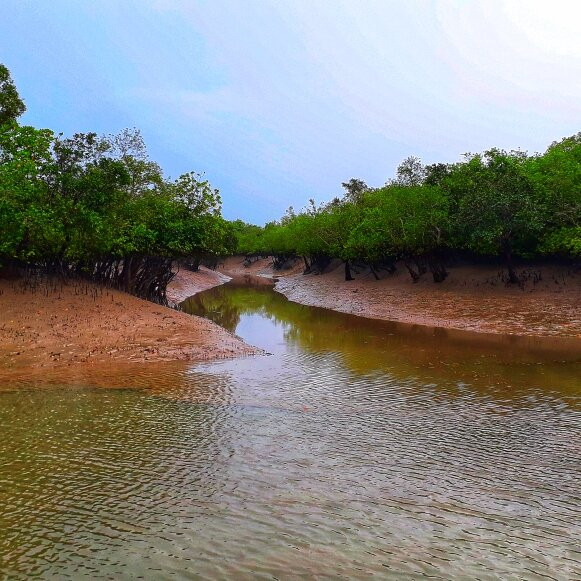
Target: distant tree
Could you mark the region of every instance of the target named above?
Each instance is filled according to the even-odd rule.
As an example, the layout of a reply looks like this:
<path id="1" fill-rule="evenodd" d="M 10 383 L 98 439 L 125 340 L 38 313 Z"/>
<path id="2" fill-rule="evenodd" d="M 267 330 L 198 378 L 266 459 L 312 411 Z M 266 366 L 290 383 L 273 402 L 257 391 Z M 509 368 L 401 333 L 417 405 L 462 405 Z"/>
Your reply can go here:
<path id="1" fill-rule="evenodd" d="M 19 95 L 8 69 L 5 65 L 0 64 L 0 125 L 16 120 L 21 115 L 25 112 L 26 107 Z"/>
<path id="2" fill-rule="evenodd" d="M 48 254 L 56 252 L 62 245 L 64 234 L 58 210 L 51 206 L 44 174 L 51 161 L 51 144 L 53 137 L 51 130 L 40 130 L 30 127 L 21 127 L 14 123 L 0 124 L 0 267 L 12 260 L 31 262 L 42 259 Z"/>
<path id="3" fill-rule="evenodd" d="M 139 129 L 135 128 L 125 128 L 117 134 L 111 134 L 104 138 L 109 146 L 111 156 L 121 159 L 131 157 L 138 160 L 144 161 L 148 159 L 147 147 Z"/>
<path id="4" fill-rule="evenodd" d="M 281 219 L 281 224 L 286 224 L 293 220 L 295 218 L 296 214 L 293 206 L 291 205 L 286 210 L 284 215 Z"/>
<path id="5" fill-rule="evenodd" d="M 553 143 L 543 155 L 532 157 L 527 165 L 527 174 L 546 200 L 551 214 L 550 218 L 556 225 L 581 226 L 581 132 Z"/>
<path id="6" fill-rule="evenodd" d="M 401 162 L 397 169 L 395 180 L 390 180 L 387 185 L 414 186 L 420 185 L 425 182 L 426 174 L 426 169 L 419 158 L 414 156 L 409 156 Z"/>
<path id="7" fill-rule="evenodd" d="M 305 211 L 306 214 L 313 216 L 317 214 L 318 210 L 314 199 L 310 198 L 308 202 L 308 204 L 304 211 Z"/>
<path id="8" fill-rule="evenodd" d="M 344 197 L 346 201 L 356 203 L 360 202 L 365 192 L 367 192 L 369 189 L 366 183 L 360 179 L 352 178 L 347 182 L 343 182 L 342 185 L 345 191 Z"/>
<path id="9" fill-rule="evenodd" d="M 195 172 L 189 172 L 182 175 L 173 182 L 165 185 L 165 189 L 168 189 L 175 198 L 186 206 L 189 211 L 196 216 L 211 214 L 216 216 L 220 215 L 222 201 L 219 190 L 212 187 L 208 180 L 203 179 L 203 175 Z"/>
<path id="10" fill-rule="evenodd" d="M 452 170 L 452 166 L 448 164 L 442 163 L 435 163 L 425 167 L 425 184 L 435 186 L 440 185 L 442 181 Z"/>
<path id="11" fill-rule="evenodd" d="M 135 128 L 131 129 L 126 128 L 117 134 L 112 134 L 102 138 L 109 156 L 119 160 L 123 163 L 129 175 L 128 190 L 131 196 L 137 196 L 162 184 L 163 180 L 162 168 L 158 164 L 150 160 L 145 142 L 140 131 Z"/>
<path id="12" fill-rule="evenodd" d="M 407 187 L 392 185 L 375 191 L 356 226 L 351 231 L 348 242 L 352 255 L 362 258 L 372 264 L 380 261 L 386 257 L 395 257 L 403 260 L 415 283 L 422 273 L 417 258 L 427 259 L 435 282 L 441 282 L 448 275 L 438 256 L 440 251 L 447 247 L 449 227 L 448 202 L 444 193 L 438 187 L 422 186 Z"/>
<path id="13" fill-rule="evenodd" d="M 577 133 L 551 145 L 543 155 L 533 157 L 528 164 L 527 173 L 546 205 L 548 226 L 545 231 L 540 248 L 542 252 L 550 254 L 559 254 L 581 256 L 581 133 Z"/>

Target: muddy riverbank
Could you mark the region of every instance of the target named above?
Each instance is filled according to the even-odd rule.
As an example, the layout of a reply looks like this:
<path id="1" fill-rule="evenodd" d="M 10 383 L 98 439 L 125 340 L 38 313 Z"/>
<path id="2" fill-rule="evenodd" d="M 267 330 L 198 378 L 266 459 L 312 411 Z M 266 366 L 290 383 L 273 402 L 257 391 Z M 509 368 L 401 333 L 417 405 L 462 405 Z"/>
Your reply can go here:
<path id="1" fill-rule="evenodd" d="M 232 277 L 224 273 L 208 269 L 203 266 L 196 272 L 182 268 L 177 269 L 174 277 L 167 287 L 167 297 L 170 305 L 174 306 L 193 295 L 228 282 Z"/>
<path id="2" fill-rule="evenodd" d="M 319 275 L 302 275 L 302 264 L 298 262 L 288 270 L 273 271 L 270 259 L 261 259 L 246 267 L 241 257 L 228 258 L 215 272 L 202 267 L 198 273 L 180 269 L 168 288 L 168 300 L 174 305 L 195 294 L 232 280 L 238 284 L 271 285 L 292 301 L 371 318 L 436 327 L 495 334 L 576 338 L 581 338 L 581 274 L 570 269 L 543 266 L 529 271 L 541 274 L 541 280 L 526 283 L 524 289 L 507 287 L 502 283 L 498 269 L 479 267 L 451 267 L 448 279 L 437 286 L 426 278 L 415 285 L 402 270 L 376 281 L 370 273 L 354 271 L 355 281 L 345 282 L 341 266 Z M 32 288 L 17 280 L 0 280 L 0 380 L 20 379 L 72 373 L 80 377 L 109 375 L 112 361 L 116 367 L 129 366 L 119 377 L 132 376 L 129 367 L 143 363 L 185 362 L 239 356 L 259 352 L 212 322 L 148 302 L 121 292 L 79 281 L 66 284 L 44 281 Z"/>
<path id="3" fill-rule="evenodd" d="M 140 364 L 144 362 L 194 361 L 231 357 L 256 353 L 255 349 L 210 321 L 151 303 L 119 291 L 105 288 L 82 281 L 59 282 L 43 280 L 32 287 L 21 280 L 0 280 L 0 379 L 5 380 L 45 376 L 49 372 L 61 372 L 73 369 L 75 373 L 84 373 L 83 369 L 106 369 L 113 364 Z M 220 274 L 207 271 L 193 274 L 182 270 L 168 290 L 169 299 L 176 302 L 184 297 L 222 283 L 227 278 Z"/>
<path id="4" fill-rule="evenodd" d="M 435 284 L 427 274 L 416 284 L 412 283 L 408 274 L 401 268 L 392 275 L 385 275 L 377 281 L 370 272 L 354 270 L 355 281 L 344 281 L 344 267 L 340 266 L 318 275 L 302 275 L 302 263 L 297 263 L 288 270 L 273 272 L 269 259 L 262 259 L 245 268 L 240 257 L 227 260 L 221 268 L 222 272 L 272 277 L 276 279 L 275 289 L 291 300 L 305 305 L 322 307 L 369 318 L 486 333 L 534 336 L 581 337 L 581 272 L 570 267 L 539 265 L 520 269 L 529 277 L 522 288 L 504 285 L 501 268 L 486 266 L 461 266 L 450 268 L 448 277 L 443 283 Z"/>

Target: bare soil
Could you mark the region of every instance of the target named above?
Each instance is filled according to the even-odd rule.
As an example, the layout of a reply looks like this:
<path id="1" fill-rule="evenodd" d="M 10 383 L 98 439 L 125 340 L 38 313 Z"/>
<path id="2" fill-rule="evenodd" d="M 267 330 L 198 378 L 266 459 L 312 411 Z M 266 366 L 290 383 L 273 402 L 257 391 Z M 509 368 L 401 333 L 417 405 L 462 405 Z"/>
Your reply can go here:
<path id="1" fill-rule="evenodd" d="M 210 321 L 142 300 L 127 294 L 81 281 L 67 283 L 44 280 L 32 288 L 17 280 L 0 280 L 0 383 L 49 377 L 117 377 L 124 385 L 131 382 L 132 370 L 143 369 L 143 362 L 165 364 L 249 355 L 260 352 Z M 368 272 L 354 270 L 355 281 L 345 281 L 343 266 L 338 266 L 321 275 L 302 275 L 303 264 L 297 261 L 286 270 L 273 272 L 271 259 L 260 259 L 245 267 L 241 256 L 226 259 L 217 272 L 202 268 L 197 273 L 180 270 L 168 288 L 168 299 L 175 304 L 192 295 L 233 279 L 238 283 L 273 285 L 292 301 L 367 317 L 430 326 L 500 334 L 581 338 L 581 273 L 570 268 L 544 265 L 528 268 L 529 277 L 523 289 L 504 285 L 498 267 L 451 267 L 449 278 L 437 285 L 426 275 L 415 285 L 402 268 L 378 281 Z"/>
<path id="2" fill-rule="evenodd" d="M 196 361 L 252 354 L 259 352 L 211 321 L 190 315 L 137 298 L 122 292 L 80 281 L 64 284 L 56 281 L 42 280 L 33 288 L 24 285 L 22 280 L 0 280 L 0 380 L 37 376 L 59 369 L 90 367 L 105 368 L 113 363 L 134 363 L 172 361 Z M 220 283 L 224 275 L 209 272 L 191 273 L 182 271 L 168 292 L 174 301 Z"/>
<path id="3" fill-rule="evenodd" d="M 226 274 L 208 269 L 202 266 L 199 271 L 195 272 L 185 269 L 177 269 L 175 276 L 169 284 L 167 288 L 167 298 L 171 305 L 176 305 L 193 295 L 228 282 L 232 277 L 226 275 Z"/>

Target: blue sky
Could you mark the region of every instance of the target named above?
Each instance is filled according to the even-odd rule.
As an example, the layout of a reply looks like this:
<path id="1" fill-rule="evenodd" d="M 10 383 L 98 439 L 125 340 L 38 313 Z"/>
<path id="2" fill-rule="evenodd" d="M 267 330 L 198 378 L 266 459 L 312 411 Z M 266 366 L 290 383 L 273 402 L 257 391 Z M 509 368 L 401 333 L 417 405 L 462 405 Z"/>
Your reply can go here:
<path id="1" fill-rule="evenodd" d="M 127 126 L 141 128 L 152 156 L 172 178 L 191 170 L 202 171 L 223 194 L 225 216 L 259 223 L 279 217 L 290 204 L 299 209 L 312 197 L 321 202 L 341 193 L 341 182 L 355 176 L 376 187 L 392 177 L 399 162 L 409 155 L 419 155 L 425 163 L 457 160 L 462 153 L 480 151 L 493 146 L 541 151 L 552 141 L 581 130 L 581 2 L 573 0 L 197 0 L 2 0 L 0 7 L 0 58 L 10 69 L 28 108 L 22 122 L 70 133 L 78 131 L 116 132 Z"/>

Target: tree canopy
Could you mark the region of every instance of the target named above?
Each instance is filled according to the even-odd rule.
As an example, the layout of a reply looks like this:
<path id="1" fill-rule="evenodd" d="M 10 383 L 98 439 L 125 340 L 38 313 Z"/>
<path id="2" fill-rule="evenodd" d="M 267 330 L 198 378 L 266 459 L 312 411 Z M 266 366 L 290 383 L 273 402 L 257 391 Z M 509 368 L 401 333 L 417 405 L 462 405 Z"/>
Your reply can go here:
<path id="1" fill-rule="evenodd" d="M 551 144 L 544 154 L 529 155 L 523 152 L 492 149 L 476 155 L 466 155 L 462 161 L 454 164 L 437 163 L 425 167 L 417 157 L 407 157 L 397 169 L 396 177 L 380 188 L 369 188 L 363 180 L 353 178 L 342 184 L 346 194 L 318 207 L 312 201 L 307 208 L 261 228 L 249 225 L 237 227 L 238 251 L 246 254 L 281 255 L 302 257 L 308 270 L 314 264 L 326 265 L 333 258 L 367 264 L 374 272 L 379 268 L 393 269 L 396 260 L 404 263 L 414 281 L 430 269 L 436 282 L 444 280 L 447 274 L 445 265 L 455 256 L 502 258 L 508 268 L 508 282 L 518 282 L 513 263 L 515 258 L 555 257 L 573 259 L 581 256 L 581 133 Z"/>
<path id="2" fill-rule="evenodd" d="M 25 109 L 3 65 L 0 69 L 0 181 L 0 266 L 28 266 L 63 275 L 79 275 L 110 283 L 141 296 L 164 302 L 166 285 L 172 276 L 172 264 L 175 259 L 195 260 L 230 253 L 234 248 L 234 227 L 221 217 L 221 196 L 200 173 L 188 172 L 173 180 L 164 177 L 161 168 L 149 158 L 141 133 L 135 129 L 125 129 L 116 135 L 100 136 L 95 133 L 79 133 L 67 138 L 50 130 L 18 125 L 16 117 Z"/>
<path id="3" fill-rule="evenodd" d="M 351 278 L 350 263 L 365 263 L 376 276 L 379 269 L 393 270 L 400 260 L 415 281 L 430 270 L 436 283 L 446 279 L 446 264 L 457 255 L 497 258 L 506 261 L 509 282 L 518 282 L 513 263 L 515 258 L 559 257 L 569 259 L 581 258 L 581 132 L 551 144 L 543 155 L 496 149 L 469 155 L 455 164 L 436 163 L 426 166 L 412 155 L 399 164 L 395 177 L 379 188 L 371 188 L 362 179 L 352 178 L 342 183 L 343 193 L 318 206 L 313 199 L 300 213 L 290 207 L 283 217 L 262 227 L 222 218 L 220 194 L 202 174 L 191 171 L 173 179 L 164 176 L 162 168 L 149 157 L 143 137 L 138 129 L 124 129 L 117 134 L 78 133 L 68 137 L 17 123 L 25 108 L 7 68 L 0 64 L 0 267 L 24 267 L 100 280 L 153 300 L 165 301 L 165 289 L 176 259 L 196 268 L 202 260 L 235 253 L 273 256 L 278 266 L 293 258 L 303 258 L 306 271 L 321 270 L 333 259 L 344 261 L 346 278 Z"/>
<path id="4" fill-rule="evenodd" d="M 12 79 L 9 71 L 6 66 L 0 63 L 0 126 L 11 121 L 15 121 L 25 112 L 26 107 L 19 95 L 15 85 Z"/>

